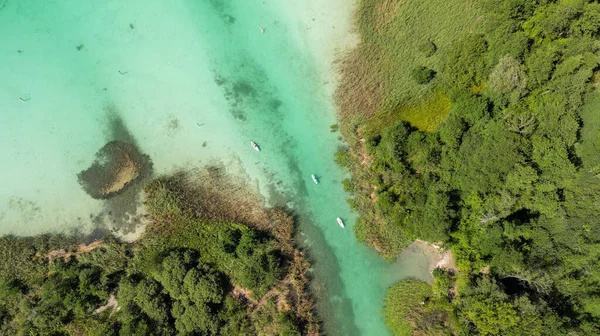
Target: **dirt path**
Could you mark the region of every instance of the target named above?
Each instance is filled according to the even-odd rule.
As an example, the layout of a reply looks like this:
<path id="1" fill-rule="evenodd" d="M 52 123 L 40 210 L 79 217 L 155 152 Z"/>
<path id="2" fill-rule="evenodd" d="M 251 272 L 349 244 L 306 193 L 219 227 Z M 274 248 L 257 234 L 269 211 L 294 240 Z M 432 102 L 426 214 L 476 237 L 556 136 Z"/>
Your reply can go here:
<path id="1" fill-rule="evenodd" d="M 96 309 L 94 312 L 96 314 L 102 313 L 104 311 L 109 308 L 111 309 L 110 316 L 121 308 L 118 306 L 118 302 L 113 294 L 111 294 L 106 304 Z"/>
<path id="2" fill-rule="evenodd" d="M 72 256 L 76 256 L 76 257 L 80 254 L 84 253 L 89 252 L 97 248 L 104 247 L 105 245 L 102 240 L 98 240 L 86 245 L 87 244 L 79 244 L 77 247 L 75 252 L 70 252 L 64 249 L 50 251 L 43 257 L 47 257 L 49 261 L 52 261 L 59 258 L 63 258 L 67 259 Z"/>

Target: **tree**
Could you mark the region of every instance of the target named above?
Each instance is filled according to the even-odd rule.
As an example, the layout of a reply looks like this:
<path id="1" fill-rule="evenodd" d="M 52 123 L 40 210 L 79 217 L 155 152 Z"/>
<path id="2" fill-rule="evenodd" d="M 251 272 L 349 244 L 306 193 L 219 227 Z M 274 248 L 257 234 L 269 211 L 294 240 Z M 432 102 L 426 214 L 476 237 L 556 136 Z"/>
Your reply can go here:
<path id="1" fill-rule="evenodd" d="M 450 50 L 448 55 L 445 60 L 444 68 L 444 72 L 448 79 L 451 91 L 459 88 L 466 89 L 479 84 L 487 77 L 488 67 L 485 56 L 489 46 L 483 36 L 479 35 L 467 35 L 457 42 L 455 46 Z"/>
<path id="2" fill-rule="evenodd" d="M 493 93 L 504 95 L 511 95 L 510 100 L 515 101 L 522 96 L 527 84 L 527 77 L 524 69 L 520 62 L 508 55 L 506 55 L 500 59 L 498 63 L 490 74 L 488 82 L 488 86 Z"/>
<path id="3" fill-rule="evenodd" d="M 596 3 L 586 3 L 584 10 L 582 14 L 571 26 L 571 32 L 575 34 L 582 35 L 586 35 L 594 37 L 597 37 L 600 30 L 600 4 Z"/>
<path id="4" fill-rule="evenodd" d="M 475 326 L 481 335 L 497 335 L 506 331 L 519 323 L 520 319 L 513 307 L 510 303 L 506 302 L 487 300 L 483 298 L 479 298 L 482 299 L 471 303 L 465 313 L 467 317 Z"/>
<path id="5" fill-rule="evenodd" d="M 173 251 L 163 259 L 162 265 L 162 269 L 157 278 L 172 297 L 179 299 L 186 294 L 182 287 L 185 276 L 197 261 L 193 262 L 192 260 L 194 259 L 190 250 L 184 251 Z"/>
<path id="6" fill-rule="evenodd" d="M 165 324 L 169 319 L 168 299 L 162 292 L 160 284 L 153 280 L 149 279 L 144 279 L 135 286 L 135 296 L 134 301 L 143 313 L 155 321 L 159 324 Z"/>
<path id="7" fill-rule="evenodd" d="M 208 303 L 217 304 L 222 302 L 224 294 L 224 290 L 221 285 L 220 280 L 217 273 L 207 268 L 199 269 L 201 268 L 194 268 L 187 273 L 183 281 L 183 287 L 186 293 L 185 297 L 197 305 L 208 304 Z"/>
<path id="8" fill-rule="evenodd" d="M 569 27 L 584 9 L 585 0 L 563 0 L 543 6 L 539 6 L 535 11 L 535 14 L 523 24 L 523 29 L 531 37 L 541 41 L 542 39 L 549 40 L 553 40 L 562 37 L 567 37 L 569 32 Z"/>

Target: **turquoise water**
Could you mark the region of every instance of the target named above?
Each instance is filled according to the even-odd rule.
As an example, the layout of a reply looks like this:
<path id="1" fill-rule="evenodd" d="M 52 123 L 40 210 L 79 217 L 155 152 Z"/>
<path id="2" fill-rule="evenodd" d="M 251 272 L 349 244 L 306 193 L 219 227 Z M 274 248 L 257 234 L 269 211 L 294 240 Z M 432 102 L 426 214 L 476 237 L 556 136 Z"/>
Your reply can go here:
<path id="1" fill-rule="evenodd" d="M 93 200 L 78 186 L 76 174 L 90 165 L 96 151 L 110 139 L 131 139 L 153 159 L 155 174 L 220 162 L 246 175 L 273 204 L 285 204 L 299 215 L 301 243 L 309 247 L 313 261 L 314 289 L 327 335 L 388 335 L 380 313 L 386 287 L 406 276 L 428 277 L 425 255 L 410 250 L 393 265 L 386 264 L 371 250 L 356 242 L 352 230 L 356 216 L 350 209 L 340 183 L 346 174 L 331 160 L 340 143 L 337 133 L 329 133 L 329 125 L 335 123 L 335 111 L 330 98 L 334 81 L 329 66 L 347 42 L 352 3 L 342 0 L 279 1 L 271 0 L 122 1 L 84 2 L 73 0 L 18 1 L 0 0 L 0 145 L 0 233 L 28 234 L 76 228 L 88 230 L 101 224 L 127 233 L 135 228 L 134 218 L 142 218 L 139 195 L 133 194 L 117 203 Z M 346 229 L 340 229 L 335 220 L 339 215 L 346 223 Z M 313 185 L 309 174 L 319 175 L 320 185 Z M 256 141 L 263 151 L 255 152 L 248 142 Z"/>

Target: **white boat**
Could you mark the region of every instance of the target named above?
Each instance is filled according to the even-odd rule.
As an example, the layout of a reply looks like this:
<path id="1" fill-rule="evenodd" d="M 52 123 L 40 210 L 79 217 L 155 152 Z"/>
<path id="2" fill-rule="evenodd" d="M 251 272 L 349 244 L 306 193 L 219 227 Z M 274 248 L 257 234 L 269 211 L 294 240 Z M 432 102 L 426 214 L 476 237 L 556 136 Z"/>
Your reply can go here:
<path id="1" fill-rule="evenodd" d="M 260 149 L 256 143 L 251 141 L 250 143 L 253 148 L 257 151 L 260 151 Z"/>
<path id="2" fill-rule="evenodd" d="M 337 217 L 337 221 L 339 225 L 343 228 L 345 228 L 345 226 L 341 218 Z"/>
<path id="3" fill-rule="evenodd" d="M 319 183 L 317 177 L 313 174 L 312 173 L 311 177 L 314 183 L 314 184 L 318 184 Z"/>

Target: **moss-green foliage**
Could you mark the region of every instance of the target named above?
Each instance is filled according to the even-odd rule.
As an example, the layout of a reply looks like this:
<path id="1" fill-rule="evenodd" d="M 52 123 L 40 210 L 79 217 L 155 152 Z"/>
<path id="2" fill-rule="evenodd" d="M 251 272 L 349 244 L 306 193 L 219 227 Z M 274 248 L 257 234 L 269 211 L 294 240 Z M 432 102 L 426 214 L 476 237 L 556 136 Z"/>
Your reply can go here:
<path id="1" fill-rule="evenodd" d="M 436 53 L 437 49 L 437 46 L 430 40 L 428 40 L 420 45 L 419 50 L 421 52 L 427 57 L 431 57 L 432 56 Z"/>
<path id="2" fill-rule="evenodd" d="M 388 291 L 383 310 L 386 319 L 386 323 L 394 335 L 411 335 L 413 331 L 409 318 L 420 305 L 432 295 L 431 286 L 418 280 L 405 280 L 391 287 Z"/>
<path id="3" fill-rule="evenodd" d="M 430 82 L 435 76 L 435 71 L 424 66 L 419 66 L 415 68 L 411 71 L 411 76 L 416 83 L 421 84 L 426 84 Z"/>
<path id="4" fill-rule="evenodd" d="M 177 249 L 182 248 L 193 249 L 199 252 L 199 258 L 203 263 L 212 265 L 229 276 L 235 283 L 252 290 L 259 298 L 278 281 L 281 275 L 281 257 L 272 239 L 260 234 L 244 225 L 226 222 L 209 222 L 192 216 L 186 213 L 186 209 L 182 207 L 175 191 L 170 189 L 171 184 L 168 179 L 154 181 L 146 188 L 153 191 L 148 193 L 149 210 L 163 217 L 169 218 L 168 230 L 175 230 L 176 234 L 172 234 L 168 232 L 148 236 L 143 242 L 147 249 L 147 257 L 143 262 L 145 267 L 150 267 L 163 249 Z M 158 196 L 165 201 L 155 200 Z"/>
<path id="5" fill-rule="evenodd" d="M 438 73 L 427 86 L 449 99 L 448 115 L 435 127 L 425 128 L 412 121 L 408 123 L 404 111 L 391 113 L 384 111 L 354 128 L 365 138 L 364 143 L 351 146 L 350 154 L 363 158 L 362 148 L 371 160 L 360 169 L 350 164 L 357 178 L 347 183 L 357 194 L 352 202 L 362 215 L 356 228 L 358 237 L 376 247 L 387 257 L 393 257 L 414 238 L 444 242 L 455 252 L 461 271 L 455 289 L 434 290 L 436 304 L 448 304 L 457 320 L 456 333 L 479 335 L 600 335 L 600 297 L 598 290 L 600 275 L 595 266 L 599 256 L 600 224 L 597 215 L 600 211 L 600 154 L 597 78 L 594 74 L 599 65 L 600 7 L 596 2 L 581 0 L 535 1 L 478 1 L 481 30 L 472 33 L 466 30 L 444 40 L 442 35 L 432 39 L 440 48 L 432 58 L 438 58 L 436 65 L 420 58 L 418 65 L 428 65 Z M 393 36 L 407 42 L 404 47 L 417 55 L 419 47 L 410 45 L 405 32 L 393 24 L 385 25 L 387 35 L 377 35 L 372 22 L 361 20 L 361 31 L 367 40 Z M 383 23 L 388 18 L 375 15 L 375 8 L 391 2 L 363 0 L 362 15 Z M 409 89 L 399 84 L 388 88 L 386 99 L 398 100 L 397 92 L 420 92 L 418 87 Z M 407 1 L 397 5 L 404 10 L 420 5 L 435 12 L 440 4 Z M 410 76 L 411 69 L 398 65 L 388 77 Z M 418 94 L 401 100 L 395 106 L 410 106 L 422 99 Z M 391 73 L 389 64 L 379 63 L 374 73 Z M 467 2 L 447 1 L 443 6 L 454 8 Z M 431 39 L 426 30 L 419 30 L 421 40 Z M 392 45 L 377 51 L 387 56 Z M 404 16 L 404 20 L 426 20 L 421 17 Z"/>
<path id="6" fill-rule="evenodd" d="M 394 335 L 399 336 L 407 336 L 415 334 L 423 335 L 448 335 L 451 321 L 449 307 L 445 298 L 438 298 L 432 289 L 432 286 L 424 282 L 418 280 L 408 279 L 400 282 L 388 289 L 384 305 L 383 312 L 386 319 L 386 323 Z"/>
<path id="7" fill-rule="evenodd" d="M 430 132 L 435 130 L 442 121 L 444 121 L 451 109 L 451 102 L 447 96 L 439 92 L 434 92 L 422 101 L 413 102 L 410 106 L 403 106 L 394 111 L 402 116 L 402 120 L 406 121 L 411 125 L 421 130 Z"/>
<path id="8" fill-rule="evenodd" d="M 231 294 L 233 287 L 237 286 L 248 293 L 248 300 L 258 300 L 278 283 L 286 271 L 281 252 L 269 236 L 237 223 L 215 222 L 199 219 L 190 212 L 181 189 L 175 190 L 173 180 L 167 178 L 152 182 L 147 189 L 148 210 L 155 221 L 147 227 L 149 233 L 136 245 L 120 243 L 107 239 L 90 251 L 81 251 L 73 243 L 73 239 L 49 235 L 33 238 L 1 237 L 0 255 L 5 256 L 0 261 L 0 335 L 253 335 L 259 333 L 289 335 L 299 334 L 302 328 L 289 311 L 280 311 L 266 305 L 250 318 L 248 308 L 243 301 L 235 300 Z M 112 295 L 117 299 L 119 310 L 108 307 L 103 313 L 95 313 L 96 309 L 105 304 Z M 57 254 L 49 253 L 53 248 L 62 253 L 64 257 L 48 258 Z"/>
<path id="9" fill-rule="evenodd" d="M 341 166 L 344 167 L 350 167 L 352 160 L 352 158 L 348 149 L 346 148 L 341 148 L 334 154 L 335 156 L 335 162 Z"/>
<path id="10" fill-rule="evenodd" d="M 66 335 L 79 331 L 86 335 L 114 335 L 114 322 L 105 321 L 102 316 L 93 314 L 94 310 L 105 302 L 118 285 L 120 274 L 126 266 L 126 259 L 119 257 L 124 254 L 119 244 L 107 241 L 101 249 L 94 250 L 94 255 L 89 257 L 88 261 L 83 261 L 73 256 L 65 260 L 55 260 L 50 262 L 47 255 L 48 251 L 56 249 L 69 252 L 76 251 L 74 239 L 58 235 L 43 235 L 38 237 L 28 238 L 1 237 L 0 253 L 13 256 L 0 261 L 0 335 Z M 15 266 L 18 261 L 18 267 L 14 273 L 9 268 Z"/>

